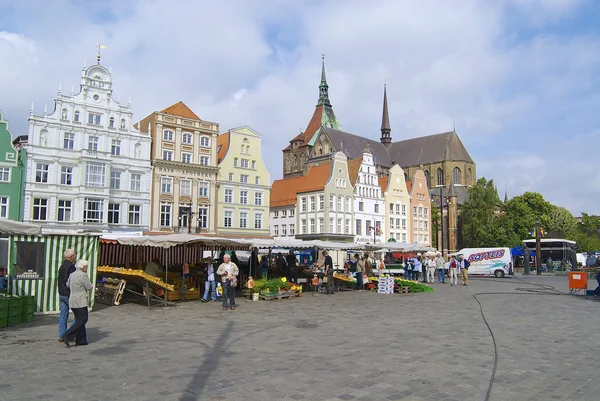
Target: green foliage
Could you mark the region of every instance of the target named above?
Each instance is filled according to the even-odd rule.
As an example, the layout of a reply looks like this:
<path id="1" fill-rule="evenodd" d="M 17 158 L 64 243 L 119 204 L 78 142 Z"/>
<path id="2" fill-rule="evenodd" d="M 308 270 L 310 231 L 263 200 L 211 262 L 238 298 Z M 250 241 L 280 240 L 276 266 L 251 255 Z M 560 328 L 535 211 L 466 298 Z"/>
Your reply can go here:
<path id="1" fill-rule="evenodd" d="M 499 224 L 498 220 L 501 204 L 498 194 L 493 181 L 480 178 L 475 185 L 469 189 L 469 195 L 467 200 L 462 207 L 463 227 L 463 236 L 466 246 L 473 247 L 484 247 L 495 246 L 499 243 L 505 242 L 507 236 L 506 229 L 503 224 Z"/>
<path id="2" fill-rule="evenodd" d="M 271 280 L 263 279 L 259 279 L 254 281 L 254 287 L 252 290 L 253 293 L 259 293 L 262 291 L 272 293 L 278 293 L 282 288 L 288 290 L 291 286 L 290 282 L 283 282 L 281 278 L 277 278 L 275 279 L 269 279 Z M 247 281 L 245 285 L 247 289 Z"/>

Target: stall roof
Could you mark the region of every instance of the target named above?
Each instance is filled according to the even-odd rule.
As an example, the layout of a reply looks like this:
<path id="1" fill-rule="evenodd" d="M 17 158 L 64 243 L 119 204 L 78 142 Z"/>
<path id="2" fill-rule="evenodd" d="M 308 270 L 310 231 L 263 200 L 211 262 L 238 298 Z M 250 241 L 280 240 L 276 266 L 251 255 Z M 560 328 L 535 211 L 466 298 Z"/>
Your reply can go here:
<path id="1" fill-rule="evenodd" d="M 37 235 L 41 234 L 41 226 L 32 224 L 9 220 L 0 219 L 0 234 L 13 235 Z"/>
<path id="2" fill-rule="evenodd" d="M 167 248 L 185 244 L 189 245 L 193 244 L 207 246 L 244 246 L 250 243 L 246 240 L 241 240 L 217 237 L 205 237 L 186 234 L 168 234 L 166 235 L 154 235 L 132 236 L 118 236 L 110 235 L 102 236 L 101 239 L 108 240 L 115 240 L 121 245 L 144 246 Z"/>

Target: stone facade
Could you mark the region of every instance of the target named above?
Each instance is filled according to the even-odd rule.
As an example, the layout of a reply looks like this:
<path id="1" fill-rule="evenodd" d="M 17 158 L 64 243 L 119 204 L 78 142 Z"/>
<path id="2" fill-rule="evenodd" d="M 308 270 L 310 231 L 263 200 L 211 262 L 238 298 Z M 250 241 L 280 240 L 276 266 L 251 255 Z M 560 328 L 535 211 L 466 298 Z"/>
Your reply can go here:
<path id="1" fill-rule="evenodd" d="M 14 148 L 12 135 L 8 128 L 8 121 L 4 120 L 1 110 L 0 113 L 0 149 L 2 150 L 0 154 L 0 219 L 8 219 L 18 221 L 22 221 L 23 217 L 23 207 L 24 177 L 25 168 L 27 161 L 27 151 L 20 147 Z"/>

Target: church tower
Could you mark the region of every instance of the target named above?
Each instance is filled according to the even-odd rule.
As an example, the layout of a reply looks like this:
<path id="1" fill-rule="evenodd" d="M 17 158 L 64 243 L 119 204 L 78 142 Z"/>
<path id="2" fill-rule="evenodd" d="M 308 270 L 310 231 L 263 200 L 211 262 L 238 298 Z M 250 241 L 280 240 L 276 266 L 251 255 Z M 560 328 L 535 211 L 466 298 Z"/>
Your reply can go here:
<path id="1" fill-rule="evenodd" d="M 381 135 L 380 142 L 386 146 L 388 149 L 392 142 L 391 135 L 391 129 L 389 119 L 388 109 L 387 94 L 386 84 L 384 84 L 384 91 L 383 110 L 381 130 Z"/>

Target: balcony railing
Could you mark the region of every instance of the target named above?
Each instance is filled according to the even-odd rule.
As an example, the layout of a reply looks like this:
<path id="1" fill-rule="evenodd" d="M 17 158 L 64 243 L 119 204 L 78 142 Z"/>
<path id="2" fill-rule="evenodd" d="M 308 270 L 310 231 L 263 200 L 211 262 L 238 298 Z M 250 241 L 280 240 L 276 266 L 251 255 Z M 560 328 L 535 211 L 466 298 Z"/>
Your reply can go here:
<path id="1" fill-rule="evenodd" d="M 197 227 L 179 226 L 175 226 L 173 229 L 175 233 L 188 233 L 197 234 L 209 232 L 207 228 Z"/>

